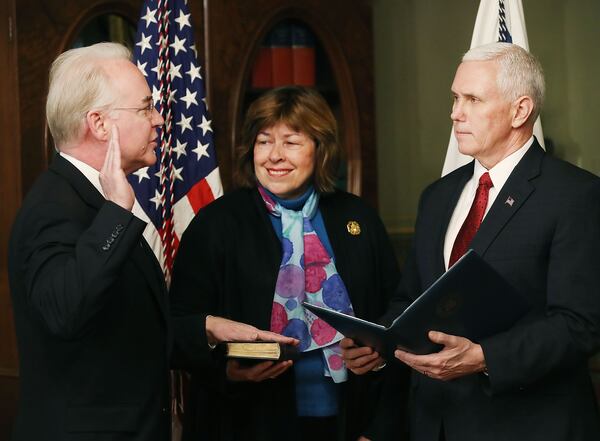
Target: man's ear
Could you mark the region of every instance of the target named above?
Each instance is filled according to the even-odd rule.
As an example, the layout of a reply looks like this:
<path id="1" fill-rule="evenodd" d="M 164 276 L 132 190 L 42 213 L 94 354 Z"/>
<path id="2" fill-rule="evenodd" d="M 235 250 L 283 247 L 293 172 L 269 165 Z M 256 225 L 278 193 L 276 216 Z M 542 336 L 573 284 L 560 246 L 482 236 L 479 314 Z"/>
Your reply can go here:
<path id="1" fill-rule="evenodd" d="M 518 128 L 524 125 L 528 120 L 534 109 L 533 100 L 528 96 L 522 96 L 513 102 L 513 109 L 512 128 Z"/>
<path id="2" fill-rule="evenodd" d="M 86 115 L 86 124 L 91 136 L 92 136 L 99 141 L 108 141 L 110 133 L 110 128 L 107 124 L 106 125 L 107 121 L 104 114 L 98 110 L 89 110 Z"/>

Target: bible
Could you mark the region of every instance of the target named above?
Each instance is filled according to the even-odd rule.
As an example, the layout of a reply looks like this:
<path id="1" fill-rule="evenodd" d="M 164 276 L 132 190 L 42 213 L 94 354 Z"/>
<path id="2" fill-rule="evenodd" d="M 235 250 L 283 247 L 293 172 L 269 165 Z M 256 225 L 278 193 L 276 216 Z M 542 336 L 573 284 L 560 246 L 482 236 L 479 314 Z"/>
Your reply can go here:
<path id="1" fill-rule="evenodd" d="M 264 361 L 281 361 L 297 359 L 299 354 L 297 347 L 292 345 L 275 342 L 255 341 L 249 342 L 224 342 L 219 344 L 220 349 L 226 358 L 233 358 L 243 360 L 253 360 L 257 362 Z"/>
<path id="2" fill-rule="evenodd" d="M 397 348 L 417 354 L 425 354 L 440 351 L 442 347 L 430 341 L 427 334 L 431 330 L 439 331 L 449 334 L 465 337 L 475 342 L 484 338 L 506 330 L 527 313 L 531 307 L 528 301 L 521 295 L 496 271 L 471 249 L 424 292 L 401 314 L 387 327 L 336 311 L 323 306 L 302 302 L 305 308 L 322 319 L 345 336 L 353 339 L 359 344 L 372 347 L 385 358 L 393 358 L 393 351 Z"/>

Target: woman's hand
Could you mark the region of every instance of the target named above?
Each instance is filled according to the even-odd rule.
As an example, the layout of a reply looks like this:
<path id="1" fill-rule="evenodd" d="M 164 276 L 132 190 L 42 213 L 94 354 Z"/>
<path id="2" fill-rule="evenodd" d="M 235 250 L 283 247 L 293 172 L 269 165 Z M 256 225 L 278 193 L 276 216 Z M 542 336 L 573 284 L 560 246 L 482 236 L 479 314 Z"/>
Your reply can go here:
<path id="1" fill-rule="evenodd" d="M 270 379 L 274 379 L 283 373 L 293 365 L 293 361 L 289 360 L 275 363 L 271 361 L 262 362 L 252 365 L 245 365 L 234 359 L 227 360 L 226 371 L 227 378 L 231 381 L 240 381 L 261 382 Z"/>
<path id="2" fill-rule="evenodd" d="M 347 368 L 356 375 L 362 375 L 372 370 L 380 368 L 385 364 L 385 360 L 373 349 L 369 347 L 358 347 L 353 340 L 349 338 L 345 338 L 340 341 L 340 347 L 342 350 L 342 357 L 344 360 Z"/>

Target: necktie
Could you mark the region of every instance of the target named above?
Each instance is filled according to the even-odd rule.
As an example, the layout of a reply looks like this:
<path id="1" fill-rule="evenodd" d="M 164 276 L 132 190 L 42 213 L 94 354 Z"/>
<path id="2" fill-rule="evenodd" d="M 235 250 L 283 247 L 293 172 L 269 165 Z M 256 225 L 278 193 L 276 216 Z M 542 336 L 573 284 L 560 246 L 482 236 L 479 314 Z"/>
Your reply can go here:
<path id="1" fill-rule="evenodd" d="M 480 178 L 475 197 L 469 212 L 457 236 L 453 246 L 449 261 L 449 268 L 466 252 L 482 221 L 488 202 L 489 190 L 493 185 L 488 172 L 485 172 Z"/>

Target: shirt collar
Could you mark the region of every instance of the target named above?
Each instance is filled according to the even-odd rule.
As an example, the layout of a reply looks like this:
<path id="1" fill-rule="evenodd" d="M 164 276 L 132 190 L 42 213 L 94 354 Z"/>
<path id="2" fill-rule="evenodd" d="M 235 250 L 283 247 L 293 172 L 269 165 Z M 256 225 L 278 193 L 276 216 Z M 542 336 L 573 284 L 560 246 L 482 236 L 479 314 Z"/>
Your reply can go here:
<path id="1" fill-rule="evenodd" d="M 498 191 L 501 189 L 514 169 L 529 149 L 533 143 L 534 139 L 533 134 L 528 141 L 521 147 L 495 165 L 495 166 L 488 170 L 477 160 L 475 160 L 475 164 L 473 176 L 477 183 L 482 174 L 489 172 L 494 188 Z"/>

